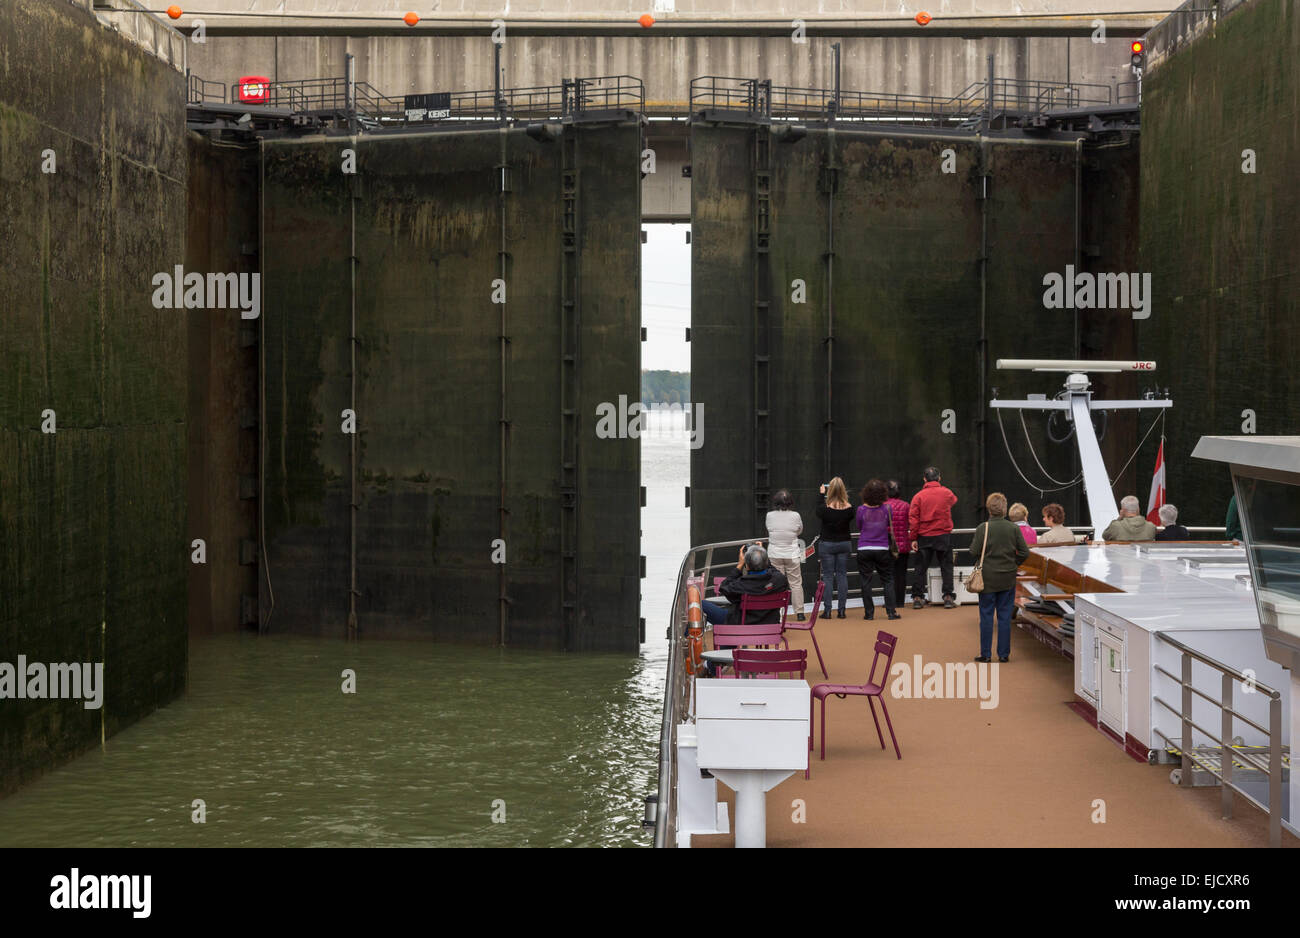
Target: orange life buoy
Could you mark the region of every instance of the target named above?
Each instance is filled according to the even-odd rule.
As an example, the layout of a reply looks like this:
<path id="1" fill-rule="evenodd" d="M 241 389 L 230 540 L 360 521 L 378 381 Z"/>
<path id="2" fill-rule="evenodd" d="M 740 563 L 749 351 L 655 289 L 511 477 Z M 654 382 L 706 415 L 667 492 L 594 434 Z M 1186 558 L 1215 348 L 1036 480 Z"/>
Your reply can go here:
<path id="1" fill-rule="evenodd" d="M 688 651 L 685 662 L 687 673 L 693 676 L 702 673 L 703 629 L 703 617 L 700 590 L 693 585 L 688 588 L 687 600 L 688 604 Z"/>

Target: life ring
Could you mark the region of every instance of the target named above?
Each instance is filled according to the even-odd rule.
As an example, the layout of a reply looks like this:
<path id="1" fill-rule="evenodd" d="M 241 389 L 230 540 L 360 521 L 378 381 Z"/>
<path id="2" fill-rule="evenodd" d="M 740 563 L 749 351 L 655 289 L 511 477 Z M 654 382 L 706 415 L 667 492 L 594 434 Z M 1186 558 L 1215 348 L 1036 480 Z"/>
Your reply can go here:
<path id="1" fill-rule="evenodd" d="M 703 670 L 702 660 L 703 642 L 703 617 L 700 590 L 693 585 L 688 588 L 687 600 L 688 604 L 688 645 L 685 663 L 687 674 L 693 676 L 701 674 Z"/>

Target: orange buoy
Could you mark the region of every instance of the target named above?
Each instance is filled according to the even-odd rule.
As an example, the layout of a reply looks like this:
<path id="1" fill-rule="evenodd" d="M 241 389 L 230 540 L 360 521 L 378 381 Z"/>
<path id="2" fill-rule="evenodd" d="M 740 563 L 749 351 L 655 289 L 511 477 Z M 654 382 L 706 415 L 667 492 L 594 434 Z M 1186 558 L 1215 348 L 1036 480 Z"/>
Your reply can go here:
<path id="1" fill-rule="evenodd" d="M 693 585 L 688 588 L 687 598 L 688 608 L 688 651 L 685 661 L 687 674 L 693 676 L 703 673 L 702 653 L 703 649 L 703 617 L 699 587 Z"/>
<path id="2" fill-rule="evenodd" d="M 638 23 L 644 28 L 649 28 L 653 26 L 655 22 L 654 18 L 651 14 L 647 13 L 641 15 L 638 19 Z"/>
<path id="3" fill-rule="evenodd" d="M 183 14 L 183 10 L 177 5 L 174 4 L 169 6 L 166 10 L 167 15 L 174 20 L 180 18 Z"/>
<path id="4" fill-rule="evenodd" d="M 915 20 L 919 25 L 924 26 L 932 21 L 932 17 L 926 11 L 920 11 L 915 16 Z"/>
<path id="5" fill-rule="evenodd" d="M 414 27 L 419 22 L 420 18 L 415 12 L 408 12 L 403 16 L 403 21 L 410 27 Z"/>

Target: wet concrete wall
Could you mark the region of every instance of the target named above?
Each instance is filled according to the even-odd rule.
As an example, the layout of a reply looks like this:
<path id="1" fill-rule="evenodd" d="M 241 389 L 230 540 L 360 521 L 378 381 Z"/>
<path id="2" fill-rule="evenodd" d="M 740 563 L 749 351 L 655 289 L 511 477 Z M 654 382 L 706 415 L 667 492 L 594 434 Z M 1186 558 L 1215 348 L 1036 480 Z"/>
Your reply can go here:
<path id="1" fill-rule="evenodd" d="M 596 406 L 639 395 L 639 126 L 627 124 L 565 128 L 576 140 L 577 378 L 567 417 L 562 412 L 563 141 L 537 142 L 521 130 L 269 143 L 265 147 L 265 560 L 261 620 L 271 629 L 345 635 L 355 568 L 357 625 L 361 635 L 497 642 L 539 647 L 634 650 L 638 640 L 638 441 L 596 437 Z M 573 421 L 570 457 L 578 475 L 571 503 L 563 490 L 561 427 Z M 356 412 L 356 547 L 352 548 L 352 437 L 343 431 L 344 409 Z M 561 578 L 564 524 L 569 522 L 574 571 Z M 496 279 L 505 280 L 503 368 L 502 305 L 492 302 Z M 356 152 L 356 175 L 341 172 L 344 147 Z M 504 505 L 504 563 L 493 563 Z M 562 579 L 569 580 L 576 605 L 564 615 Z M 498 194 L 502 164 L 508 167 L 505 199 Z M 354 300 L 356 381 L 351 383 Z M 354 216 L 356 292 L 351 265 Z"/>
<path id="2" fill-rule="evenodd" d="M 768 130 L 698 122 L 692 126 L 693 234 L 692 392 L 708 413 L 706 442 L 692 461 L 692 542 L 697 543 L 760 534 L 769 494 L 789 487 L 812 535 L 820 528 L 813 515 L 819 484 L 841 474 L 853 494 L 872 476 L 900 479 L 907 497 L 920 487 L 922 469 L 934 463 L 960 498 L 953 516 L 961 528 L 979 522 L 984 493 L 998 489 L 1036 509 L 1048 501 L 1061 501 L 1075 520 L 1081 519 L 1076 490 L 1041 495 L 1019 477 L 1013 462 L 1041 488 L 1053 486 L 1035 466 L 1017 415 L 1004 419 L 1011 457 L 987 400 L 1058 391 L 1059 377 L 992 370 L 997 358 L 1074 357 L 1122 347 L 1125 333 L 1109 324 L 1112 316 L 1043 308 L 1043 275 L 1066 267 L 1127 264 L 1131 245 L 1105 232 L 1132 208 L 1133 190 L 1125 182 L 1110 188 L 1101 172 L 1084 173 L 1090 155 L 1069 139 L 940 138 L 895 133 L 813 129 L 801 141 L 771 144 L 770 261 L 755 274 L 755 138 Z M 1027 422 L 1034 451 L 1051 477 L 1068 482 L 1075 474 L 1073 446 L 1048 443 L 1043 416 L 1029 415 Z M 1112 154 L 1120 170 L 1137 157 L 1131 145 L 1126 158 Z M 769 322 L 771 348 L 763 350 L 763 318 Z M 1123 436 L 1112 433 L 1104 447 L 1113 453 Z M 755 305 L 765 283 L 769 308 Z M 797 280 L 805 285 L 804 303 L 797 302 Z M 942 171 L 947 150 L 951 173 Z"/>
<path id="3" fill-rule="evenodd" d="M 0 6 L 0 394 L 0 662 L 104 662 L 104 707 L 89 711 L 80 700 L 0 699 L 0 794 L 109 736 L 180 693 L 186 679 L 186 313 L 152 306 L 151 276 L 184 260 L 186 182 L 183 76 L 68 3 L 8 0 Z"/>
<path id="4" fill-rule="evenodd" d="M 228 632 L 256 623 L 258 556 L 258 355 L 259 321 L 243 320 L 238 313 L 194 310 L 189 313 L 189 364 L 188 530 L 206 543 L 206 563 L 189 565 L 189 623 L 191 636 Z M 259 184 L 257 147 L 218 142 L 191 132 L 187 140 L 188 168 L 186 266 L 187 271 L 250 273 L 258 271 L 258 224 Z"/>
<path id="5" fill-rule="evenodd" d="M 1254 0 L 1223 18 L 1214 31 L 1164 61 L 1146 80 L 1143 105 L 1141 264 L 1153 274 L 1155 303 L 1151 318 L 1139 325 L 1139 351 L 1157 359 L 1176 403 L 1168 418 L 1167 481 L 1170 500 L 1181 508 L 1181 523 L 1222 525 L 1232 489 L 1228 473 L 1189 458 L 1201 434 L 1300 434 L 1300 381 L 1293 366 L 1300 354 L 1300 190 L 1295 178 L 1300 161 L 1300 123 L 1296 118 L 1300 84 L 1300 9 L 1285 0 Z M 1243 172 L 1248 150 L 1254 153 L 1255 173 Z"/>

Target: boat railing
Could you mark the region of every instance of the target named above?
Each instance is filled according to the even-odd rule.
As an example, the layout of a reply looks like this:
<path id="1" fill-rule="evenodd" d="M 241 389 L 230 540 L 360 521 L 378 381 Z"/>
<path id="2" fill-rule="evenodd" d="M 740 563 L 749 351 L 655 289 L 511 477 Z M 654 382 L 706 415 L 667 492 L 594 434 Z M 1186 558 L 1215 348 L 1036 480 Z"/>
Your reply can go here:
<path id="1" fill-rule="evenodd" d="M 1173 680 L 1181 689 L 1180 708 L 1175 708 L 1156 694 L 1153 701 L 1180 718 L 1182 739 L 1173 741 L 1158 728 L 1153 729 L 1181 758 L 1180 786 L 1193 786 L 1193 769 L 1199 769 L 1219 778 L 1222 790 L 1222 817 L 1232 818 L 1234 792 L 1268 815 L 1270 846 L 1280 848 L 1283 805 L 1283 771 L 1282 694 L 1252 676 L 1242 672 L 1161 632 L 1155 632 L 1155 638 L 1177 650 L 1181 657 L 1181 675 L 1175 675 L 1158 664 L 1153 664 L 1153 670 Z M 1239 681 L 1253 692 L 1263 694 L 1269 701 L 1269 724 L 1267 728 L 1234 709 L 1233 684 Z M 1221 696 L 1218 700 L 1192 684 L 1192 661 L 1198 661 L 1221 674 Z M 1193 721 L 1193 696 L 1202 698 L 1221 711 L 1220 736 Z M 1257 753 L 1265 747 L 1246 747 L 1234 743 L 1234 720 L 1238 720 L 1267 737 L 1267 761 Z M 1266 801 L 1259 800 L 1237 781 L 1236 769 L 1244 773 L 1261 772 L 1269 777 Z M 1218 747 L 1217 767 L 1211 754 L 1194 744 L 1193 730 L 1198 731 Z"/>
<path id="2" fill-rule="evenodd" d="M 684 658 L 688 612 L 687 603 L 688 586 L 697 581 L 701 584 L 701 595 L 713 571 L 735 566 L 736 554 L 724 552 L 728 548 L 737 548 L 762 538 L 746 539 L 706 544 L 691 548 L 684 557 L 679 570 L 667 633 L 669 648 L 661 734 L 657 807 L 656 805 L 654 847 L 674 846 L 676 842 L 675 820 L 676 764 L 677 727 L 687 716 L 690 689 L 684 667 Z"/>

